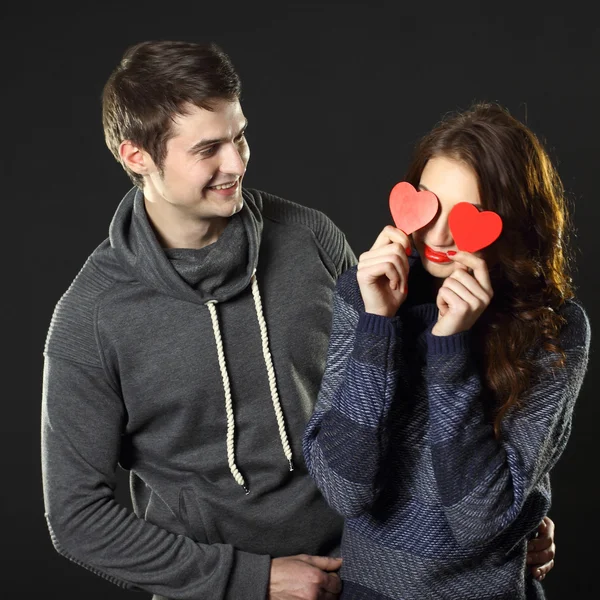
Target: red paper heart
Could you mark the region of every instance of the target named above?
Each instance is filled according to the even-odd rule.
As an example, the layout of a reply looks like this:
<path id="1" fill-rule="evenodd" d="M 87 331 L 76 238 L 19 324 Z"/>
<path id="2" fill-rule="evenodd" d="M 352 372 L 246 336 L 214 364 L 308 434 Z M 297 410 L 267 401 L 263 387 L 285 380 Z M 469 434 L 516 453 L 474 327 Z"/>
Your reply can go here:
<path id="1" fill-rule="evenodd" d="M 438 199 L 432 192 L 426 191 L 417 191 L 409 182 L 400 182 L 393 187 L 390 194 L 389 202 L 391 213 L 397 228 L 401 230 L 408 235 L 428 224 L 435 216 L 438 210 Z"/>
<path id="2" fill-rule="evenodd" d="M 462 251 L 475 252 L 482 249 L 491 244 L 499 237 L 502 230 L 502 219 L 497 213 L 490 211 L 479 211 L 473 204 L 466 202 L 460 202 L 453 207 L 448 218 L 448 224 L 457 248 Z"/>

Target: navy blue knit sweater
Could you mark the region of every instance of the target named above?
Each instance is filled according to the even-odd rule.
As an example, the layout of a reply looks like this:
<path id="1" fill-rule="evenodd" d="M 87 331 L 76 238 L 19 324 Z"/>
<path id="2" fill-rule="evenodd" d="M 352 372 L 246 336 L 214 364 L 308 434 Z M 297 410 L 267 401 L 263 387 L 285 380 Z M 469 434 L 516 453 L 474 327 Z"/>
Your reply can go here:
<path id="1" fill-rule="evenodd" d="M 435 303 L 405 303 L 393 319 L 365 313 L 354 267 L 339 278 L 334 299 L 333 324 L 326 369 L 316 409 L 304 437 L 304 453 L 309 470 L 331 506 L 346 518 L 342 547 L 343 599 L 413 600 L 436 599 L 501 599 L 544 598 L 542 586 L 531 577 L 525 563 L 526 545 L 549 508 L 551 499 L 549 473 L 564 449 L 570 433 L 573 409 L 587 366 L 590 332 L 588 318 L 580 304 L 568 301 L 562 313 L 567 321 L 559 338 L 567 360 L 565 369 L 553 366 L 554 356 L 540 349 L 531 349 L 538 367 L 532 384 L 520 407 L 504 417 L 501 440 L 494 438 L 492 414 L 473 355 L 470 331 L 442 338 L 430 334 L 438 315 Z M 424 273 L 419 260 L 412 259 L 409 297 L 415 294 L 413 271 Z"/>

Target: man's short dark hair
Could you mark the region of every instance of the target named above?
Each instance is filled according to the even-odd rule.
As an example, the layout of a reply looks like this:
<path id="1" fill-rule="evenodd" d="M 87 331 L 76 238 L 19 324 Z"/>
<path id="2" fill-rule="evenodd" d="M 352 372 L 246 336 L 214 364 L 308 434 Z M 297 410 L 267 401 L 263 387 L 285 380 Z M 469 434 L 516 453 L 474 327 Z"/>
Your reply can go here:
<path id="1" fill-rule="evenodd" d="M 119 146 L 124 140 L 128 140 L 148 153 L 161 171 L 164 165 L 167 142 L 173 134 L 171 126 L 176 115 L 186 115 L 185 105 L 191 104 L 204 109 L 213 110 L 215 100 L 238 100 L 242 91 L 240 79 L 229 57 L 215 43 L 203 44 L 175 41 L 145 41 L 127 49 L 120 63 L 111 75 L 103 90 L 102 103 L 103 127 L 107 145 L 115 157 L 122 165 L 135 185 L 142 187 L 143 179 L 124 165 L 119 154 Z"/>

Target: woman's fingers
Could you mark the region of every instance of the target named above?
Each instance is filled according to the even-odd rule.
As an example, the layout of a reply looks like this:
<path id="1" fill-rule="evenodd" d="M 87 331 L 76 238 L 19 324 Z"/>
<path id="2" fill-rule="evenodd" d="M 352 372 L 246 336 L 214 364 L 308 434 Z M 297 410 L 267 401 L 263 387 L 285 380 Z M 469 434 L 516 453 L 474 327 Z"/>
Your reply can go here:
<path id="1" fill-rule="evenodd" d="M 439 317 L 431 332 L 437 336 L 446 336 L 470 330 L 474 324 L 489 304 L 492 296 L 490 279 L 485 261 L 469 253 L 448 253 L 454 259 L 454 266 L 453 273 L 444 280 L 438 292 L 437 301 L 439 312 Z"/>
<path id="2" fill-rule="evenodd" d="M 370 250 L 375 250 L 381 247 L 394 242 L 402 245 L 405 249 L 405 254 L 410 254 L 411 244 L 410 239 L 404 232 L 397 228 L 390 225 L 387 225 L 381 232 Z"/>
<path id="3" fill-rule="evenodd" d="M 488 306 L 459 280 L 453 277 L 447 277 L 444 281 L 441 289 L 446 288 L 451 290 L 470 307 L 473 312 L 477 312 Z M 462 272 L 468 277 L 469 277 L 466 273 Z"/>
<path id="4" fill-rule="evenodd" d="M 436 303 L 441 316 L 445 315 L 451 305 L 452 306 L 467 309 L 468 305 L 458 294 L 448 287 L 443 286 L 439 289 L 436 301 Z"/>
<path id="5" fill-rule="evenodd" d="M 359 269 L 364 264 L 372 264 L 372 261 L 380 260 L 387 260 L 390 256 L 396 256 L 407 272 L 409 268 L 408 258 L 402 246 L 396 243 L 391 243 L 374 250 L 367 251 L 359 256 L 358 267 Z"/>
<path id="6" fill-rule="evenodd" d="M 389 243 L 378 247 L 374 249 L 373 248 L 363 253 L 359 256 L 359 260 L 363 258 L 371 258 L 385 255 L 391 253 L 397 254 L 407 259 L 407 254 L 404 246 L 397 242 L 389 242 Z"/>
<path id="7" fill-rule="evenodd" d="M 361 256 L 357 267 L 358 271 L 376 264 L 383 263 L 392 263 L 397 269 L 400 276 L 406 278 L 409 270 L 409 266 L 407 257 L 401 250 L 395 252 L 383 253 L 383 252 L 376 256 L 372 256 L 372 253 L 367 253 Z M 385 251 L 385 248 L 391 248 L 391 245 L 380 249 Z"/>
<path id="8" fill-rule="evenodd" d="M 410 240 L 406 234 L 395 227 L 387 226 L 380 234 L 370 250 L 360 255 L 357 267 L 357 280 L 363 300 L 366 312 L 377 314 L 390 317 L 396 313 L 406 297 L 409 266 L 407 255 L 411 251 Z"/>
<path id="9" fill-rule="evenodd" d="M 399 289 L 403 291 L 406 287 L 406 278 L 402 272 L 392 261 L 388 262 L 377 262 L 373 264 L 365 266 L 357 272 L 357 279 L 360 283 L 371 284 L 375 282 L 380 278 L 384 276 L 388 278 L 391 289 L 395 290 Z"/>
<path id="10" fill-rule="evenodd" d="M 381 276 L 389 277 L 391 289 L 400 289 L 405 292 L 408 277 L 409 265 L 405 247 L 398 241 L 390 241 L 394 238 L 406 242 L 409 238 L 402 232 L 394 228 L 388 227 L 382 233 L 371 250 L 360 255 L 357 268 L 359 280 L 366 283 L 372 283 Z M 359 276 L 364 273 L 365 269 L 369 269 L 364 278 Z M 396 271 L 394 274 L 390 269 L 390 265 Z M 378 242 L 383 244 L 377 246 Z"/>
<path id="11" fill-rule="evenodd" d="M 449 257 L 455 262 L 461 264 L 473 271 L 473 275 L 485 291 L 489 294 L 490 298 L 493 296 L 493 291 L 489 275 L 489 271 L 485 260 L 471 253 L 462 251 L 459 251 Z"/>
<path id="12" fill-rule="evenodd" d="M 460 264 L 460 268 L 456 268 L 452 274 L 449 277 L 459 282 L 474 296 L 486 306 L 491 302 L 491 297 L 485 289 L 484 289 L 476 278 L 468 273 L 465 266 Z"/>

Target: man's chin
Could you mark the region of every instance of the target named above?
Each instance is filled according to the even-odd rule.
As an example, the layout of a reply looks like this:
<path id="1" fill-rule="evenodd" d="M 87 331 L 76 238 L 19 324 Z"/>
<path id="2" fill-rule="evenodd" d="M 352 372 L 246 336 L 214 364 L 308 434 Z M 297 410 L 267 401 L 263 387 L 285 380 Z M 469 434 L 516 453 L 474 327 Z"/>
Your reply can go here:
<path id="1" fill-rule="evenodd" d="M 232 216 L 238 213 L 242 210 L 243 206 L 243 199 L 240 199 L 239 203 L 236 203 L 234 206 L 230 216 Z"/>
<path id="2" fill-rule="evenodd" d="M 234 195 L 228 196 L 216 197 L 211 195 L 206 199 L 210 201 L 207 206 L 211 206 L 212 210 L 215 211 L 216 215 L 228 217 L 239 212 L 243 207 L 244 201 L 240 188 Z"/>
<path id="3" fill-rule="evenodd" d="M 230 217 L 240 212 L 244 206 L 244 202 L 240 192 L 239 196 L 232 197 L 227 204 L 226 214 L 222 216 Z"/>

